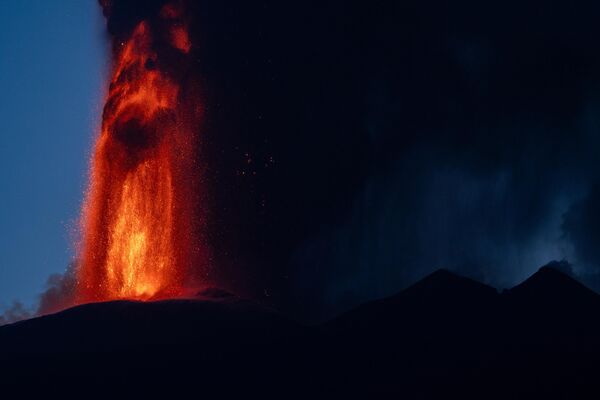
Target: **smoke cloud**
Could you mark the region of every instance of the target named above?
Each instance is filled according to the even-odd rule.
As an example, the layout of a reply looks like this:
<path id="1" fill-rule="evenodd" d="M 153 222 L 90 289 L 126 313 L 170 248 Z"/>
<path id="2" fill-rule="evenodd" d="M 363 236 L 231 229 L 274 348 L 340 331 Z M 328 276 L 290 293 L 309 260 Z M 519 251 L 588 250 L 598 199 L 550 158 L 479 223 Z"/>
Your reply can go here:
<path id="1" fill-rule="evenodd" d="M 54 274 L 49 277 L 47 281 L 45 290 L 40 296 L 39 304 L 36 315 L 42 315 L 59 311 L 64 309 L 74 304 L 76 277 L 76 262 L 72 262 L 63 274 Z"/>
<path id="2" fill-rule="evenodd" d="M 43 315 L 60 311 L 74 305 L 74 291 L 76 279 L 76 263 L 72 262 L 63 274 L 52 274 L 47 280 L 44 291 L 40 294 L 38 303 L 34 309 L 27 307 L 20 302 L 16 301 L 0 315 L 0 325 L 8 324 L 37 316 Z"/>
<path id="3" fill-rule="evenodd" d="M 33 313 L 25 307 L 22 303 L 15 301 L 12 305 L 3 311 L 3 314 L 0 315 L 0 325 L 10 324 L 22 320 L 30 318 L 33 316 Z"/>

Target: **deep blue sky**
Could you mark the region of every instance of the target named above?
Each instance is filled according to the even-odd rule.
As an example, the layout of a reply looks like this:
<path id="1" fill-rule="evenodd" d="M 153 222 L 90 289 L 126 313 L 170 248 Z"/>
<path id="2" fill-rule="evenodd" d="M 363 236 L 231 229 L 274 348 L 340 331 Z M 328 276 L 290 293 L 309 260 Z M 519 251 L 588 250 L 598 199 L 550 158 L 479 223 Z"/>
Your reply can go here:
<path id="1" fill-rule="evenodd" d="M 97 2 L 92 0 L 0 0 L 0 192 L 0 310 L 17 300 L 33 307 L 49 275 L 64 271 L 73 255 L 72 238 L 84 190 L 90 146 L 96 128 L 102 101 L 103 79 L 106 63 L 106 42 L 103 19 Z"/>

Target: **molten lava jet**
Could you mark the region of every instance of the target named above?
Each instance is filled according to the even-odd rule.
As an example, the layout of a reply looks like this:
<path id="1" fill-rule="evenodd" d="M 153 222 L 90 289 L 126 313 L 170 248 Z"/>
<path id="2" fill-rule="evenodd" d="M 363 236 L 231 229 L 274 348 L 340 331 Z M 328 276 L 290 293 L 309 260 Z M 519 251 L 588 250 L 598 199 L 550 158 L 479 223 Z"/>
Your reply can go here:
<path id="1" fill-rule="evenodd" d="M 200 264 L 203 249 L 198 249 L 198 199 L 195 145 L 200 113 L 197 91 L 193 85 L 182 85 L 191 45 L 181 9 L 171 4 L 162 8 L 159 18 L 140 21 L 126 40 L 115 39 L 114 62 L 108 95 L 104 108 L 101 130 L 96 142 L 91 161 L 90 182 L 82 213 L 82 232 L 75 294 L 77 303 L 118 299 L 132 299 L 147 300 L 181 295 L 191 268 Z"/>

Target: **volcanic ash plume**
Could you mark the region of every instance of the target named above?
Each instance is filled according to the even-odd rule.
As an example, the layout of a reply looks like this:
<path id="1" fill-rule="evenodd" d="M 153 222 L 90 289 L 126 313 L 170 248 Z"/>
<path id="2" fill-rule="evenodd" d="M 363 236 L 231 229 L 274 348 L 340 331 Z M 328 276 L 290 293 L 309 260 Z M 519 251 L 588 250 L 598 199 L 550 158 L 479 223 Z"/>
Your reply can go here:
<path id="1" fill-rule="evenodd" d="M 196 86 L 184 77 L 188 75 L 191 45 L 181 4 L 168 4 L 161 8 L 159 15 L 140 21 L 125 38 L 114 37 L 114 60 L 108 96 L 104 107 L 101 130 L 96 142 L 91 162 L 90 181 L 82 215 L 82 241 L 80 245 L 75 294 L 75 303 L 116 299 L 154 299 L 181 295 L 192 269 L 202 265 L 204 249 L 198 249 L 200 208 L 195 149 L 200 118 L 200 108 Z"/>

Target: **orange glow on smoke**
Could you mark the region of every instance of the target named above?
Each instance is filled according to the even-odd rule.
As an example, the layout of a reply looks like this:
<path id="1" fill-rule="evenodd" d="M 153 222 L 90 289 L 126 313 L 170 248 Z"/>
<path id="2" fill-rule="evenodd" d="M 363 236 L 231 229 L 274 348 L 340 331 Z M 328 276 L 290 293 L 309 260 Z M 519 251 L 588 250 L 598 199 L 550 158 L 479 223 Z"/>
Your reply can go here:
<path id="1" fill-rule="evenodd" d="M 102 126 L 92 157 L 89 188 L 84 205 L 82 219 L 82 240 L 79 257 L 80 261 L 77 274 L 76 303 L 117 299 L 136 299 L 145 300 L 180 295 L 189 269 L 198 262 L 197 243 L 196 215 L 194 166 L 195 132 L 198 126 L 199 108 L 195 96 L 181 88 L 175 78 L 176 74 L 165 67 L 166 63 L 154 49 L 158 40 L 165 42 L 183 56 L 190 51 L 191 45 L 185 26 L 181 22 L 176 9 L 169 6 L 163 11 L 166 27 L 156 34 L 147 20 L 140 22 L 126 41 L 118 43 L 108 96 L 104 108 Z M 165 38 L 159 35 L 163 31 L 167 32 Z"/>
<path id="2" fill-rule="evenodd" d="M 187 31 L 182 27 L 174 27 L 171 31 L 172 41 L 173 45 L 177 48 L 185 53 L 188 53 L 191 47 L 191 43 L 190 42 Z"/>

